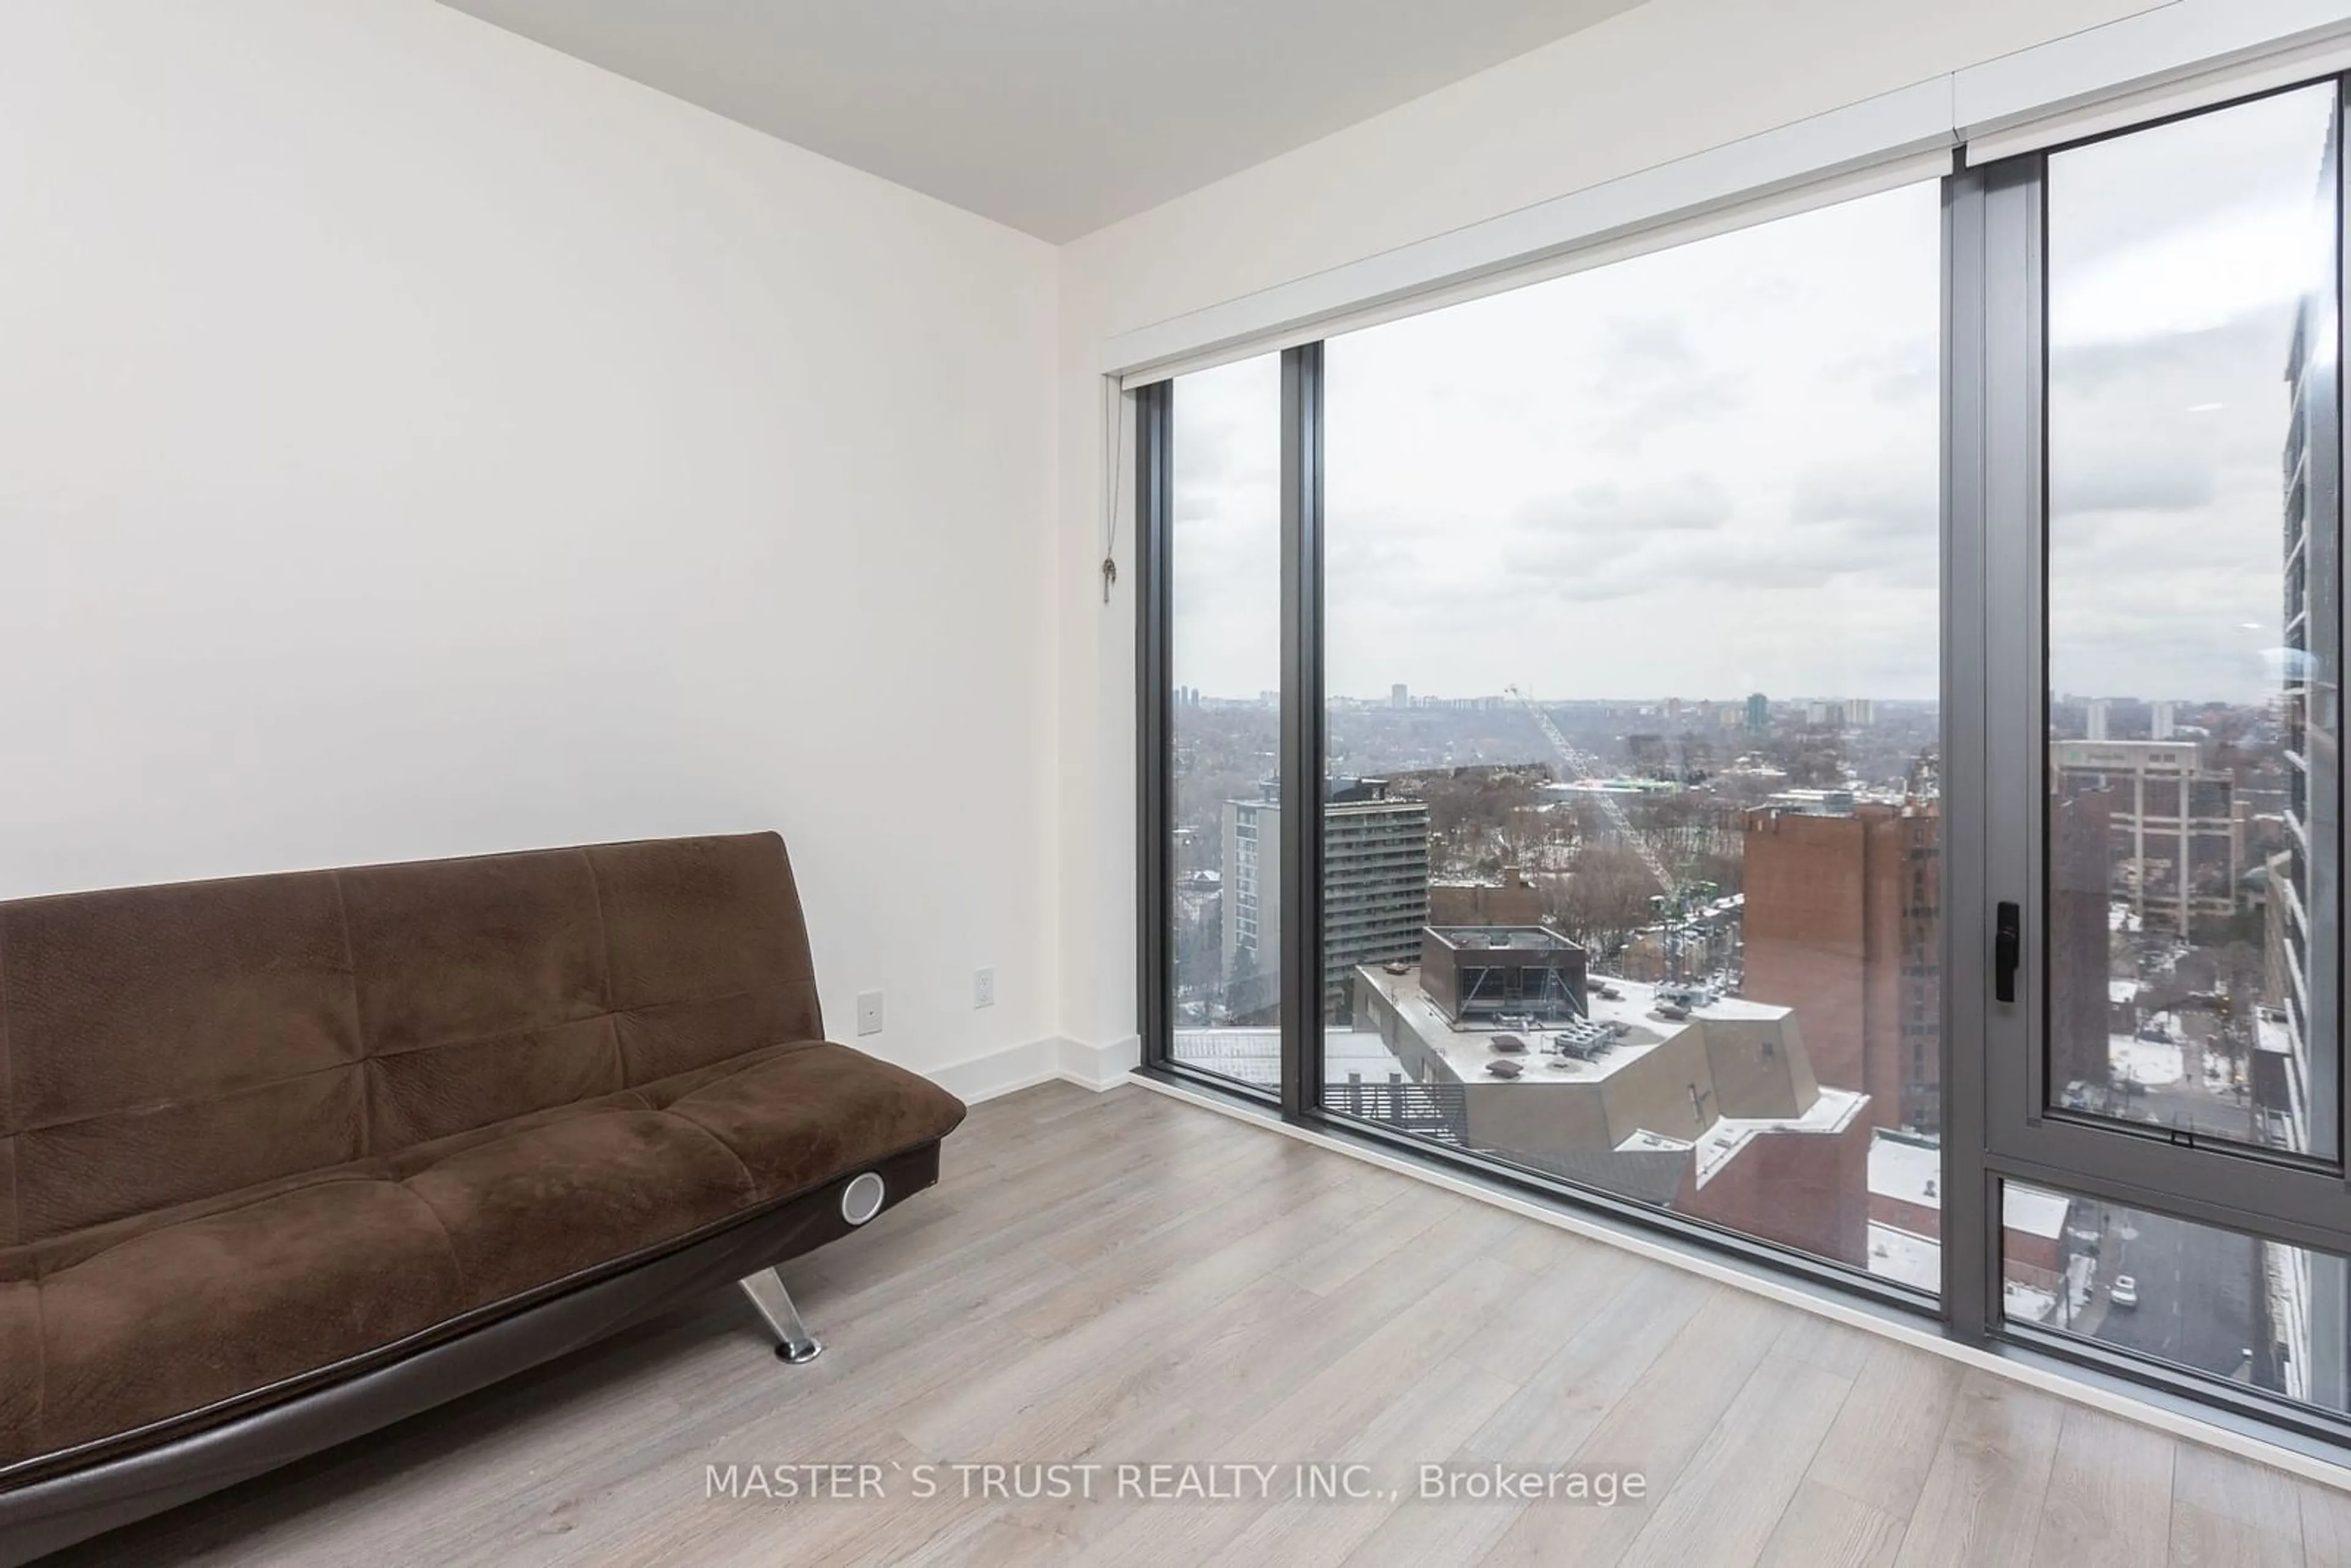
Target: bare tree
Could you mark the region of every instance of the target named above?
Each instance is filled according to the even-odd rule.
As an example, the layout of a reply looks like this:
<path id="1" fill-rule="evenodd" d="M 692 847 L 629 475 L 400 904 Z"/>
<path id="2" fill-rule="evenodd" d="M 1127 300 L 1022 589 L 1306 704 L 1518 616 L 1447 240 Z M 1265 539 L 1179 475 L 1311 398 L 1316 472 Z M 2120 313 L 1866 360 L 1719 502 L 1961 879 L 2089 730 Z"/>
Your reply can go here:
<path id="1" fill-rule="evenodd" d="M 1654 920 L 1655 882 L 1637 854 L 1628 847 L 1614 841 L 1587 840 L 1577 856 L 1573 872 L 1542 880 L 1548 917 L 1560 931 L 1598 954 L 1614 954 L 1639 929 Z"/>

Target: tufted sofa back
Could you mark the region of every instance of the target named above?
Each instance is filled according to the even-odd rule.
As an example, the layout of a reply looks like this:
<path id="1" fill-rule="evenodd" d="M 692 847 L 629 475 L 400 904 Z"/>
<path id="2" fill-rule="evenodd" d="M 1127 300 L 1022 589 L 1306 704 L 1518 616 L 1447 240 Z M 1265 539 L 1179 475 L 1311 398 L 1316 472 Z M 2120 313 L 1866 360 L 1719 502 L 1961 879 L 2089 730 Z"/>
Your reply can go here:
<path id="1" fill-rule="evenodd" d="M 782 840 L 767 833 L 646 841 L 118 890 L 0 903 L 0 1249 L 329 1166 L 364 1160 L 537 1110 L 612 1093 L 776 1042 L 819 1038 L 822 1032 L 807 933 Z"/>

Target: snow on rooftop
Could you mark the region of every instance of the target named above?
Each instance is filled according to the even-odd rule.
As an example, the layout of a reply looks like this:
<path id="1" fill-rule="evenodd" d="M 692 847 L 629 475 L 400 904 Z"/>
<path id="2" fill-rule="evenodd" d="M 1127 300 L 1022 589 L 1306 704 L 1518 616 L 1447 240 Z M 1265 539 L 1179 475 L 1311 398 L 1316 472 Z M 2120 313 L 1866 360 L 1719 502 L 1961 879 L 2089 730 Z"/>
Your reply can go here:
<path id="1" fill-rule="evenodd" d="M 1668 1152 L 1687 1152 L 1694 1146 L 1690 1142 L 1643 1129 L 1637 1130 L 1614 1147 L 1616 1153 Z"/>
<path id="2" fill-rule="evenodd" d="M 1718 998 L 1691 1009 L 1687 1019 L 1670 1019 L 1656 1012 L 1658 987 L 1614 977 L 1593 977 L 1586 995 L 1591 1023 L 1623 1025 L 1613 1044 L 1590 1060 L 1553 1053 L 1548 1048 L 1557 1024 L 1505 1030 L 1495 1027 L 1458 1027 L 1423 990 L 1416 965 L 1399 976 L 1381 967 L 1365 966 L 1355 970 L 1359 982 L 1373 985 L 1393 1005 L 1403 1022 L 1462 1082 L 1481 1085 L 1600 1082 L 1691 1027 L 1692 1022 L 1711 1019 L 1771 1021 L 1788 1018 L 1790 1009 L 1736 997 Z M 1523 1069 L 1520 1078 L 1506 1080 L 1489 1073 L 1485 1066 L 1498 1055 L 1491 1041 L 1500 1033 L 1515 1033 L 1531 1048 L 1510 1058 Z M 1604 984 L 1618 993 L 1615 997 L 1601 996 L 1598 988 Z"/>
<path id="3" fill-rule="evenodd" d="M 1880 1133 L 1873 1137 L 1868 1164 L 1870 1197 L 1886 1198 L 1938 1211 L 1940 1207 L 1941 1157 L 1939 1147 L 1909 1138 Z M 2055 1239 L 2063 1228 L 2070 1200 L 2062 1195 L 2012 1182 L 2004 1185 L 2003 1222 L 2005 1228 L 2037 1237 Z"/>
<path id="4" fill-rule="evenodd" d="M 1941 1155 L 1938 1147 L 1882 1134 L 1873 1136 L 1868 1160 L 1869 1194 L 1929 1208 L 1939 1208 Z"/>
<path id="5" fill-rule="evenodd" d="M 1939 1243 L 1935 1239 L 1920 1237 L 1891 1226 L 1872 1222 L 1868 1228 L 1868 1271 L 1876 1276 L 1927 1291 L 1941 1291 Z M 2003 1291 L 2003 1312 L 2009 1318 L 2031 1322 L 2044 1322 L 2054 1311 L 2058 1301 L 2054 1291 L 2013 1281 L 2005 1281 Z"/>
<path id="6" fill-rule="evenodd" d="M 1279 1029 L 1227 1027 L 1206 1029 L 1178 1028 L 1174 1033 L 1174 1056 L 1177 1061 L 1250 1083 L 1278 1086 L 1280 1081 L 1280 1032 Z M 1326 1082 L 1344 1082 L 1354 1073 L 1366 1082 L 1382 1082 L 1404 1074 L 1403 1065 L 1385 1047 L 1376 1033 L 1332 1027 L 1325 1031 L 1324 1060 Z"/>
<path id="7" fill-rule="evenodd" d="M 1874 1221 L 1869 1224 L 1867 1270 L 1872 1274 L 1928 1291 L 1940 1291 L 1941 1279 L 1938 1241 Z"/>
<path id="8" fill-rule="evenodd" d="M 1559 1056 L 1547 1051 L 1549 1030 L 1458 1029 L 1422 988 L 1416 967 L 1402 976 L 1367 966 L 1356 971 L 1359 980 L 1373 984 L 1395 1008 L 1403 1024 L 1442 1061 L 1457 1080 L 1486 1085 L 1507 1082 L 1486 1071 L 1486 1064 L 1499 1056 L 1492 1044 L 1497 1034 L 1512 1032 L 1533 1037 L 1529 1051 L 1510 1057 L 1525 1070 L 1517 1082 L 1598 1082 L 1687 1027 L 1686 1023 L 1646 1017 L 1647 992 L 1636 1006 L 1631 991 L 1617 1000 L 1591 997 L 1592 1022 L 1625 1022 L 1627 1030 L 1593 1061 Z"/>
<path id="9" fill-rule="evenodd" d="M 2055 1312 L 2057 1298 L 2053 1291 L 2008 1280 L 2003 1286 L 2003 1315 L 2011 1321 L 2044 1322 Z"/>
<path id="10" fill-rule="evenodd" d="M 1773 1133 L 1829 1134 L 1844 1131 L 1867 1102 L 1866 1093 L 1822 1085 L 1813 1104 L 1802 1115 L 1783 1118 L 1718 1118 L 1694 1141 L 1698 1185 L 1702 1186 L 1756 1137 Z"/>
<path id="11" fill-rule="evenodd" d="M 2046 1239 L 2055 1239 L 2062 1231 L 2071 1200 L 2062 1195 L 2011 1181 L 2003 1183 L 2003 1225 L 2007 1229 Z"/>
<path id="12" fill-rule="evenodd" d="M 1760 1020 L 1774 1020 L 1787 1018 L 1793 1009 L 1784 1006 L 1733 996 L 1719 996 L 1693 1010 L 1693 1016 L 1702 1019 L 1714 1019 Z M 1615 982 L 1621 987 L 1634 983 Z"/>

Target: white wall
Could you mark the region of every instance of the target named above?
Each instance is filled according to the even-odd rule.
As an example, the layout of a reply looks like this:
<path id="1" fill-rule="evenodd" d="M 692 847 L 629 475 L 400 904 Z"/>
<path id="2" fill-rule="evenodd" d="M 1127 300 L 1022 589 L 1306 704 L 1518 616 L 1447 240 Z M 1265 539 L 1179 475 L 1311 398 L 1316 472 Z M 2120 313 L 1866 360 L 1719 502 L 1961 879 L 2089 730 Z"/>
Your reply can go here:
<path id="1" fill-rule="evenodd" d="M 796 856 L 833 1032 L 849 1032 L 855 990 L 887 988 L 882 1054 L 928 1070 L 1050 1036 L 1056 1026 L 1053 454 L 1054 252 L 1043 244 L 776 141 L 422 0 L 14 0 L 0 8 L 0 895 L 636 836 L 778 827 Z M 973 1010 L 972 968 L 998 967 L 999 1005 Z"/>
<path id="2" fill-rule="evenodd" d="M 889 990 L 883 1053 L 935 1071 L 1005 1048 L 1042 1071 L 1123 1040 L 1134 1022 L 1132 550 L 1109 606 L 1099 596 L 1104 480 L 1098 348 L 1105 339 L 2146 9 L 2147 0 L 1660 0 L 1063 247 L 1061 252 L 690 108 L 422 0 L 15 0 L 0 15 L 0 894 L 643 834 L 779 826 L 799 862 L 836 1030 L 859 988 Z M 998 966 L 999 1007 L 968 1008 L 971 967 Z"/>
<path id="3" fill-rule="evenodd" d="M 1112 606 L 1102 605 L 1095 573 L 1103 548 L 1104 444 L 1098 352 L 1108 338 L 1498 215 L 2124 16 L 2163 7 L 2142 0 L 1979 0 L 1961 5 L 1903 0 L 1652 0 L 1635 10 L 1064 246 L 1061 279 L 1061 604 L 1063 1033 L 1097 1043 L 1131 1036 L 1134 1023 L 1134 571 L 1122 545 L 1122 586 Z"/>

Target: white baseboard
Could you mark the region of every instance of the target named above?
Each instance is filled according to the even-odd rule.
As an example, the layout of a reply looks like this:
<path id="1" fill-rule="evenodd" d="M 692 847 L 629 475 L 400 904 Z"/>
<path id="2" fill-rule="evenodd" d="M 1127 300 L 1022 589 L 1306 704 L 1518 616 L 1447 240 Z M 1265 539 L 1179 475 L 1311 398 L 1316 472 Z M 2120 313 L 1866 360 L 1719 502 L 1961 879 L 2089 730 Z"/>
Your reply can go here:
<path id="1" fill-rule="evenodd" d="M 1060 1078 L 1100 1092 L 1127 1082 L 1130 1074 L 1140 1065 L 1140 1036 L 1129 1035 L 1103 1044 L 1091 1044 L 1066 1038 L 1060 1039 L 1061 1066 Z"/>
<path id="2" fill-rule="evenodd" d="M 976 1103 L 1048 1082 L 1065 1081 L 1099 1092 L 1124 1082 L 1139 1062 L 1139 1037 L 1130 1036 L 1102 1044 L 1091 1044 L 1065 1037 L 1046 1037 L 928 1071 L 925 1075 L 968 1103 Z"/>

